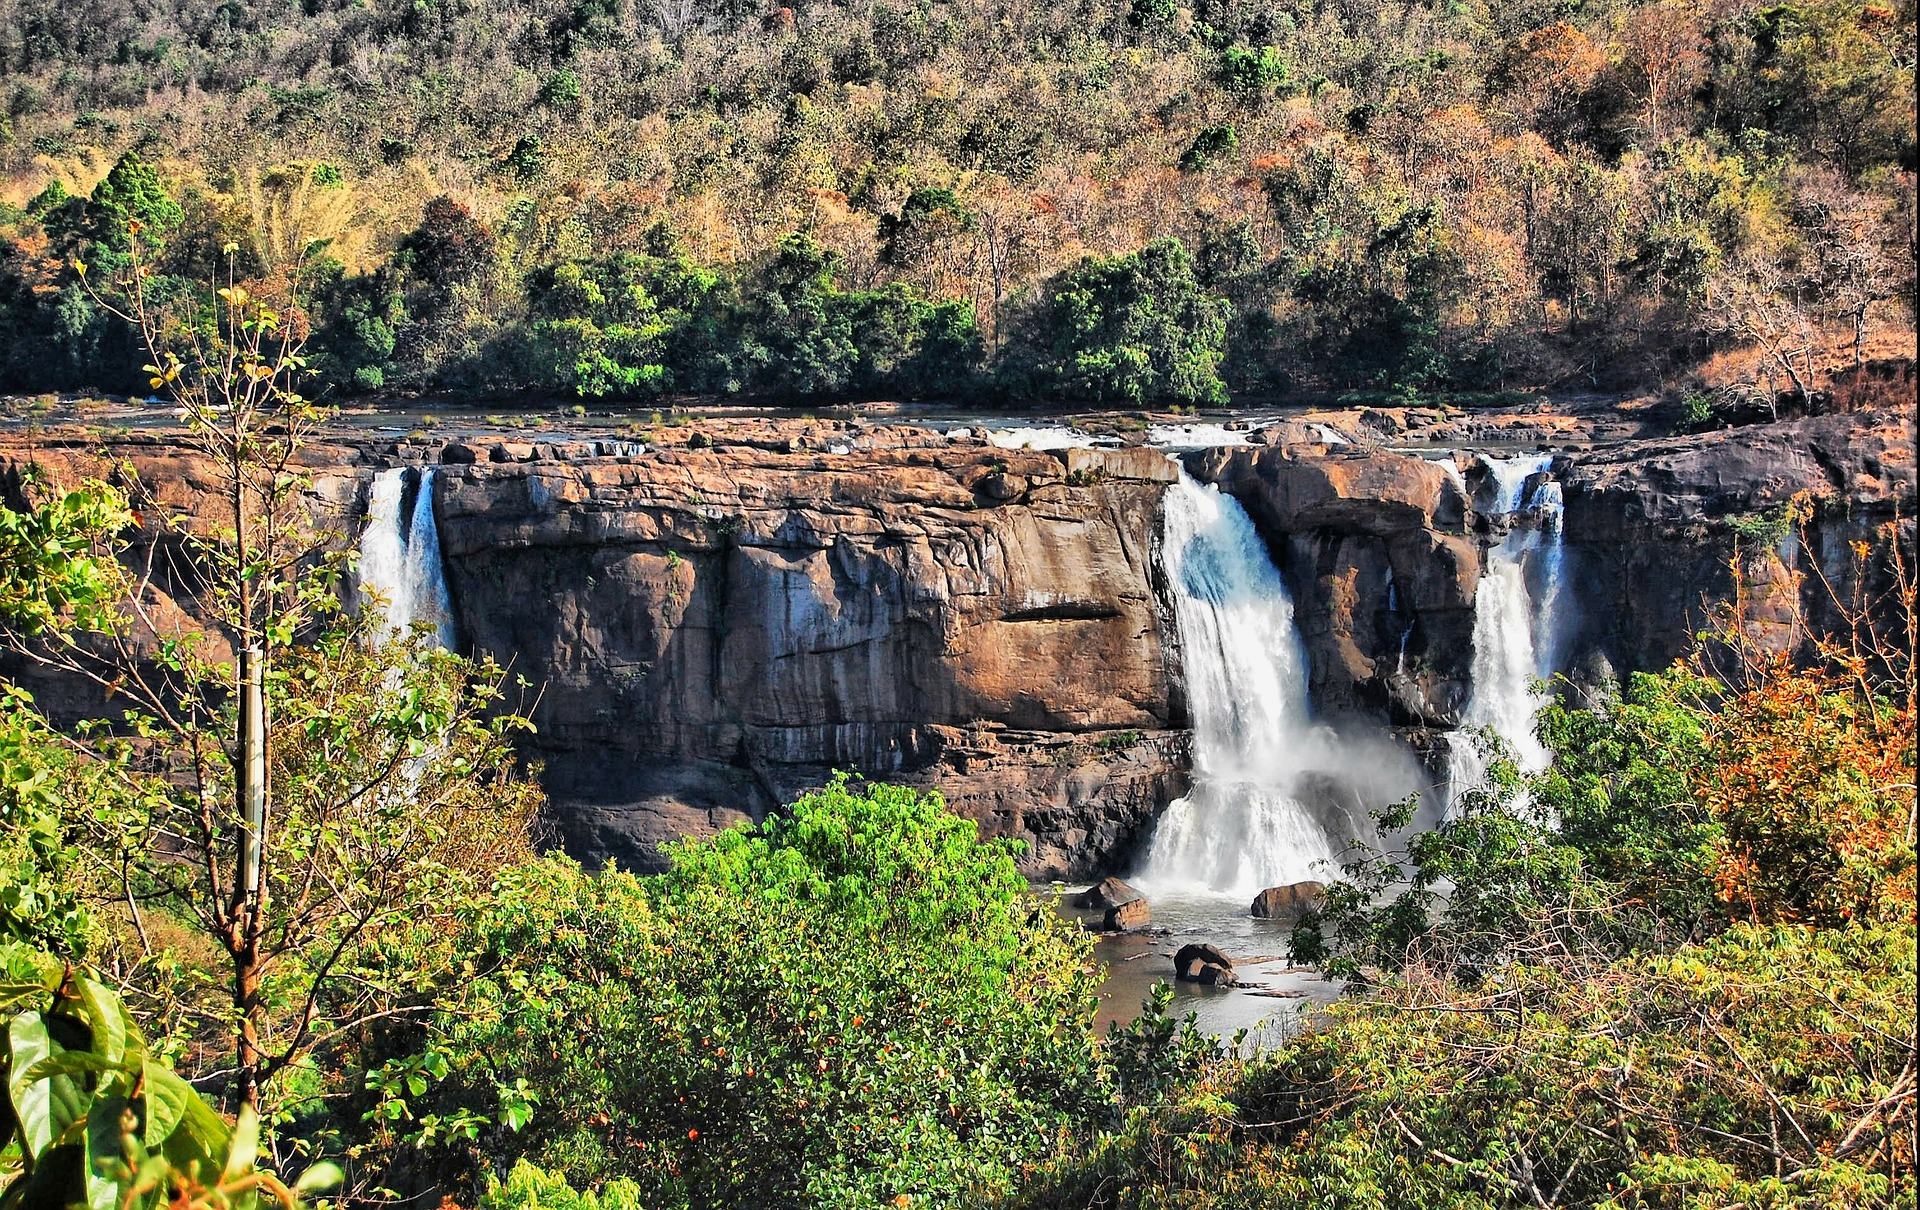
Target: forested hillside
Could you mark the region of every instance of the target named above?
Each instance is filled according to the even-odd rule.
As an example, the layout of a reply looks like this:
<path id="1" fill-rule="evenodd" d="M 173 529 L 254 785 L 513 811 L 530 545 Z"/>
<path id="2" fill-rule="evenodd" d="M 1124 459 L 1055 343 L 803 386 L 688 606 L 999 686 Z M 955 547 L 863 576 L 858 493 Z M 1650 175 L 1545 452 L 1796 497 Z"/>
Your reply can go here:
<path id="1" fill-rule="evenodd" d="M 506 388 L 629 399 L 681 392 L 807 396 L 1006 394 L 1122 403 L 1219 401 L 1231 393 L 1677 387 L 1697 373 L 1738 390 L 1816 392 L 1833 366 L 1913 351 L 1915 16 L 1910 2 L 1718 0 L 1715 4 L 1352 0 L 1080 0 L 901 0 L 784 6 L 723 0 L 224 0 L 8 0 L 1 10 L 0 329 L 5 389 L 128 388 L 128 342 L 79 282 L 74 261 L 90 264 L 98 287 L 128 266 L 127 218 L 139 220 L 153 291 L 191 312 L 209 276 L 300 282 L 319 366 L 335 390 Z"/>

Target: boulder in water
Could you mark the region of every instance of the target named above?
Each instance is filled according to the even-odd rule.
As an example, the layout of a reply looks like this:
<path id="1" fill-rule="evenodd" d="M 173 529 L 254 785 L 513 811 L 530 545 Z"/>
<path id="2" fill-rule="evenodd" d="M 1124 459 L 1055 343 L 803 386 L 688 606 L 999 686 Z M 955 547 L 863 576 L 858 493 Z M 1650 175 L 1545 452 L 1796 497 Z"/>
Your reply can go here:
<path id="1" fill-rule="evenodd" d="M 1258 894 L 1252 902 L 1250 913 L 1253 917 L 1265 919 L 1298 915 L 1316 904 L 1325 893 L 1326 887 L 1318 881 L 1308 880 L 1285 885 L 1267 888 Z"/>
<path id="2" fill-rule="evenodd" d="M 1150 912 L 1147 900 L 1143 898 L 1135 898 L 1106 909 L 1102 924 L 1103 931 L 1113 932 L 1128 931 L 1146 926 L 1150 921 Z"/>
<path id="3" fill-rule="evenodd" d="M 1143 894 L 1117 877 L 1109 877 L 1074 898 L 1074 906 L 1084 909 L 1108 910 L 1145 899 Z"/>
<path id="4" fill-rule="evenodd" d="M 1201 983 L 1217 986 L 1231 986 L 1236 980 L 1232 959 L 1219 947 L 1206 943 L 1192 943 L 1181 947 L 1174 957 L 1175 976 L 1182 981 Z"/>

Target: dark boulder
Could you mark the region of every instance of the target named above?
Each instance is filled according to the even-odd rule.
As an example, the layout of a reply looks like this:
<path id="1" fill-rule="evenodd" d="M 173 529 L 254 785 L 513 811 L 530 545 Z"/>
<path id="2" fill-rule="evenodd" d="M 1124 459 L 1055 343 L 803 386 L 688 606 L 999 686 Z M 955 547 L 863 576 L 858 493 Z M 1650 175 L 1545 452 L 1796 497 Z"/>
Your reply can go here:
<path id="1" fill-rule="evenodd" d="M 1202 983 L 1217 986 L 1231 986 L 1236 980 L 1231 957 L 1218 947 L 1208 943 L 1192 943 L 1181 947 L 1174 957 L 1175 976 L 1182 981 Z"/>
<path id="2" fill-rule="evenodd" d="M 1150 911 L 1148 903 L 1144 898 L 1134 898 L 1106 910 L 1102 924 L 1103 931 L 1114 932 L 1134 930 L 1146 926 L 1150 921 Z"/>

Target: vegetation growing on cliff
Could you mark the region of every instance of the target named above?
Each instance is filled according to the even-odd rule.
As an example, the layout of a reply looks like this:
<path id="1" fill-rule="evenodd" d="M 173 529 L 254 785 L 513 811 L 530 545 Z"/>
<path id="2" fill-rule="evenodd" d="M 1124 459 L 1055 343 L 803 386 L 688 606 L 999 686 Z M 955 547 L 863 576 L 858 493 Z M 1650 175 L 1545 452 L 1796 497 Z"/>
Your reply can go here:
<path id="1" fill-rule="evenodd" d="M 128 388 L 129 342 L 76 280 L 75 261 L 120 268 L 128 218 L 165 251 L 150 288 L 187 306 L 230 243 L 250 288 L 298 286 L 330 390 L 514 388 L 627 400 L 674 392 L 820 397 L 979 394 L 1183 403 L 1302 387 L 1427 393 L 1535 386 L 1641 385 L 1692 371 L 1768 402 L 1824 388 L 1826 370 L 1864 355 L 1912 353 L 1915 21 L 1910 1 L 1692 6 L 1623 0 L 1581 5 L 1098 0 L 1067 7 L 929 0 L 864 7 L 603 3 L 136 5 L 19 0 L 1 29 L 0 388 Z"/>

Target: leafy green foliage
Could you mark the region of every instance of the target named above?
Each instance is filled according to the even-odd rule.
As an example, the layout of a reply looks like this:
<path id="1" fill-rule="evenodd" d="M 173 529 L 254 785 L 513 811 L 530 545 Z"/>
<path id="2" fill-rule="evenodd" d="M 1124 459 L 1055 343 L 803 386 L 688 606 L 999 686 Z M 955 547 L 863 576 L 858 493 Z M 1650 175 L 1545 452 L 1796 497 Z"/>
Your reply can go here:
<path id="1" fill-rule="evenodd" d="M 325 1190 L 340 1179 L 331 1164 L 312 1164 L 291 1191 L 257 1165 L 260 1122 L 248 1108 L 234 1127 L 220 1117 L 184 1079 L 150 1053 L 137 1025 L 113 990 L 58 961 L 13 942 L 0 943 L 6 981 L 0 988 L 0 1017 L 6 1031 L 0 1066 L 7 1093 L 5 1121 L 7 1163 L 0 1164 L 0 1205 L 11 1207 L 81 1206 L 91 1210 L 234 1210 L 272 1204 L 292 1206 L 298 1193 Z"/>
<path id="2" fill-rule="evenodd" d="M 1679 667 L 1661 675 L 1631 674 L 1620 697 L 1593 710 L 1573 710 L 1559 704 L 1548 705 L 1539 722 L 1540 740 L 1556 755 L 1552 765 L 1530 788 L 1535 800 L 1557 822 L 1560 839 L 1580 852 L 1585 869 L 1686 934 L 1702 929 L 1715 914 L 1712 879 L 1721 828 L 1694 800 L 1693 781 L 1704 769 L 1712 685 Z"/>
<path id="3" fill-rule="evenodd" d="M 1553 961 L 1503 968 L 1469 991 L 1423 978 L 1341 1003 L 1323 1020 L 1271 1055 L 1199 1085 L 1171 1107 L 1138 1118 L 1042 1175 L 1014 1205 L 1200 1209 L 1304 1204 L 1350 1207 L 1703 1206 L 1827 1207 L 1901 1204 L 1912 1197 L 1911 1070 L 1915 952 L 1912 929 L 1762 929 L 1741 925 L 1707 944 L 1590 966 Z"/>
<path id="4" fill-rule="evenodd" d="M 648 1205 L 885 1206 L 904 1193 L 917 1204 L 955 1204 L 1008 1187 L 1021 1168 L 1058 1148 L 1065 1127 L 1103 1101 L 1091 1024 L 1094 1003 L 1086 940 L 1032 900 L 1003 847 L 978 842 L 974 826 L 910 790 L 877 786 L 858 793 L 839 780 L 762 825 L 674 846 L 669 872 L 650 882 L 552 859 L 505 875 L 499 895 L 468 913 L 471 979 L 449 992 L 429 1045 L 450 1066 L 446 1081 L 412 1109 L 400 1088 L 381 1112 L 437 1138 L 463 1130 L 497 1156 L 524 1156 L 585 1188 L 615 1171 L 633 1178 Z M 509 1115 L 517 1080 L 541 1093 L 530 1120 L 515 1134 Z"/>
<path id="5" fill-rule="evenodd" d="M 1198 404 L 1224 402 L 1226 389 L 1218 374 L 1225 336 L 1226 304 L 1198 284 L 1187 248 L 1176 240 L 1160 238 L 1135 254 L 1108 258 L 1088 258 L 1051 281 L 1038 307 L 1033 348 L 1008 371 L 1044 394 L 1121 406 L 1154 403 Z"/>
<path id="6" fill-rule="evenodd" d="M 576 1191 L 563 1177 L 546 1171 L 524 1160 L 518 1160 L 513 1166 L 505 1180 L 490 1179 L 486 1190 L 479 1199 L 478 1210 L 642 1210 L 650 1205 L 634 1182 L 621 1178 L 611 1180 L 598 1190 Z"/>
<path id="7" fill-rule="evenodd" d="M 1862 337 L 1911 329 L 1915 41 L 1906 9 L 1865 0 L 1806 0 L 1687 9 L 1653 0 L 1438 10 L 1413 0 L 1368 0 L 1336 10 L 1252 0 L 1091 0 L 1081 7 L 881 4 L 796 15 L 736 2 L 619 11 L 604 0 L 477 1 L 455 34 L 434 6 L 228 9 L 161 0 L 151 12 L 95 0 L 21 0 L 6 133 L 15 197 L 32 201 L 0 222 L 0 375 L 16 391 L 123 385 L 124 345 L 74 291 L 68 261 L 93 239 L 122 240 L 132 213 L 176 245 L 155 276 L 195 281 L 228 241 L 241 243 L 251 279 L 284 270 L 314 238 L 358 275 L 398 274 L 408 314 L 391 357 L 346 357 L 322 365 L 337 390 L 546 388 L 553 365 L 600 367 L 610 392 L 643 366 L 662 365 L 677 391 L 864 393 L 832 322 L 799 307 L 794 348 L 779 329 L 736 326 L 717 360 L 605 346 L 606 324 L 561 333 L 581 355 L 542 360 L 518 285 L 528 270 L 647 249 L 645 231 L 661 222 L 686 234 L 693 259 L 749 303 L 796 232 L 840 259 L 839 288 L 856 295 L 904 284 L 926 305 L 970 308 L 993 357 L 1046 343 L 1031 298 L 1084 257 L 1135 253 L 1153 236 L 1251 224 L 1274 272 L 1232 299 L 1227 361 L 1265 373 L 1224 375 L 1235 390 L 1449 392 L 1524 385 L 1641 386 L 1700 359 L 1767 310 L 1814 330 L 1847 322 Z M 407 216 L 454 186 L 467 218 L 496 238 L 490 272 L 465 279 L 390 253 Z M 1221 186 L 1229 128 L 1264 190 Z M 313 184 L 296 207 L 264 185 L 289 176 Z M 1029 395 L 1052 387 L 1011 364 L 1002 385 Z M 95 206 L 90 165 L 120 165 Z M 359 342 L 365 318 L 343 308 L 343 345 Z M 173 227 L 163 195 L 188 216 Z"/>
<path id="8" fill-rule="evenodd" d="M 100 784 L 111 779 L 87 767 L 42 720 L 25 691 L 9 684 L 0 691 L 0 939 L 71 959 L 83 958 L 96 940 L 97 925 L 82 902 L 81 856 L 72 845 L 68 822 L 93 802 L 111 800 L 113 787 Z"/>
<path id="9" fill-rule="evenodd" d="M 108 544 L 134 519 L 124 494 L 112 486 L 96 481 L 51 494 L 40 507 L 19 511 L 0 504 L 0 617 L 27 635 L 42 636 L 66 626 L 94 632 L 120 622 L 124 576 Z"/>

